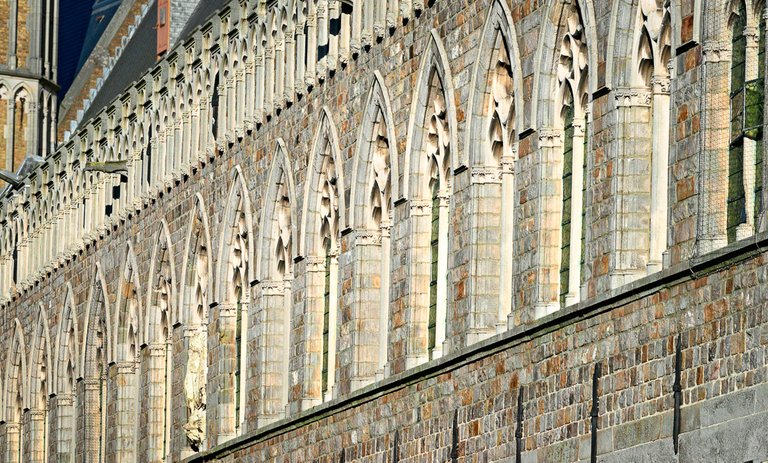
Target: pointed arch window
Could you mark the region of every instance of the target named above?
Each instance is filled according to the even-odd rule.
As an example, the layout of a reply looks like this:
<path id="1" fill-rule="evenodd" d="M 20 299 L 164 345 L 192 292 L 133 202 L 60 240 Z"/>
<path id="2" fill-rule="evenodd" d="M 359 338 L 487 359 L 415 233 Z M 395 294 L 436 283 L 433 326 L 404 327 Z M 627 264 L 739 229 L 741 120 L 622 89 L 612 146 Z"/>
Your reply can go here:
<path id="1" fill-rule="evenodd" d="M 430 106 L 427 115 L 425 151 L 427 157 L 428 175 L 427 189 L 429 193 L 430 239 L 429 243 L 430 261 L 429 273 L 430 277 L 427 351 L 430 359 L 441 357 L 444 349 L 442 345 L 446 338 L 447 309 L 448 233 L 448 212 L 451 187 L 451 151 L 448 118 L 443 83 L 438 73 L 434 70 L 429 82 Z"/>
<path id="2" fill-rule="evenodd" d="M 230 227 L 228 266 L 229 266 L 229 287 L 228 302 L 234 305 L 235 324 L 234 331 L 235 366 L 234 377 L 234 427 L 236 435 L 241 432 L 244 420 L 242 410 L 244 402 L 246 347 L 249 299 L 247 292 L 247 286 L 249 271 L 250 236 L 247 216 L 246 214 L 249 203 L 245 199 L 243 191 L 238 191 L 235 197 L 233 223 Z M 240 181 L 239 177 L 236 181 Z"/>
<path id="3" fill-rule="evenodd" d="M 564 6 L 564 34 L 561 43 L 558 66 L 560 105 L 560 119 L 563 140 L 562 177 L 561 185 L 562 203 L 561 226 L 560 299 L 561 305 L 566 306 L 579 302 L 581 289 L 581 272 L 584 259 L 586 220 L 586 185 L 585 178 L 588 140 L 587 135 L 587 114 L 588 86 L 587 46 L 582 17 L 578 4 L 572 3 Z"/>
<path id="4" fill-rule="evenodd" d="M 140 405 L 151 419 L 145 431 L 150 439 L 148 447 L 151 461 L 166 461 L 169 457 L 171 381 L 171 330 L 170 326 L 174 279 L 172 273 L 170 262 L 169 240 L 166 235 L 158 234 L 157 244 L 153 253 L 152 272 L 149 285 L 150 291 L 148 313 L 148 347 L 150 351 L 147 368 L 149 378 L 164 378 L 164 381 L 150 381 L 146 388 L 146 395 Z"/>
<path id="5" fill-rule="evenodd" d="M 330 141 L 325 139 L 323 149 L 319 192 L 320 234 L 323 271 L 323 309 L 321 382 L 322 400 L 329 400 L 332 396 L 335 379 L 336 349 L 336 325 L 338 306 L 338 246 L 339 224 L 339 194 L 335 160 L 331 151 Z"/>
<path id="6" fill-rule="evenodd" d="M 186 253 L 187 262 L 183 279 L 186 328 L 184 333 L 187 350 L 187 362 L 184 373 L 184 389 L 186 421 L 183 427 L 188 447 L 183 453 L 197 452 L 204 449 L 206 438 L 206 421 L 208 361 L 208 330 L 207 332 L 210 276 L 209 264 L 210 260 L 209 251 L 210 236 L 207 231 L 207 223 L 203 205 L 198 202 L 192 215 Z"/>
<path id="7" fill-rule="evenodd" d="M 634 77 L 634 83 L 650 91 L 650 133 L 652 140 L 651 159 L 649 253 L 646 272 L 651 273 L 661 270 L 663 257 L 667 244 L 669 144 L 670 119 L 671 59 L 672 23 L 671 19 L 670 0 L 657 0 L 650 2 L 639 2 L 638 11 L 641 34 L 636 46 L 636 54 L 637 66 Z"/>
<path id="8" fill-rule="evenodd" d="M 754 233 L 757 218 L 762 208 L 763 125 L 765 24 L 762 15 L 756 27 L 744 0 L 737 0 L 732 8 L 730 21 L 731 35 L 730 98 L 731 104 L 730 138 L 728 164 L 727 218 L 726 223 L 728 242 L 732 242 L 749 236 Z"/>

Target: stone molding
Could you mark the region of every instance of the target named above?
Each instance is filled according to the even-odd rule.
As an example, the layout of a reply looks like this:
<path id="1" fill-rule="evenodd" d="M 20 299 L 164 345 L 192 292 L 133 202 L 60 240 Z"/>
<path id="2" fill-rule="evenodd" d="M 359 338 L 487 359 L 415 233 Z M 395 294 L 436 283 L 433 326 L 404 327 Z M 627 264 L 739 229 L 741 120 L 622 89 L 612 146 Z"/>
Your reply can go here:
<path id="1" fill-rule="evenodd" d="M 704 43 L 703 47 L 703 63 L 713 63 L 730 62 L 731 46 L 730 42 L 724 41 L 712 41 Z"/>
<path id="2" fill-rule="evenodd" d="M 479 166 L 475 167 L 472 167 L 470 175 L 472 184 L 496 184 L 501 183 L 502 170 L 500 166 Z"/>
<path id="3" fill-rule="evenodd" d="M 354 235 L 354 242 L 356 246 L 380 246 L 382 243 L 382 231 L 376 230 L 355 230 Z"/>
<path id="4" fill-rule="evenodd" d="M 615 89 L 615 96 L 617 107 L 650 107 L 652 102 L 652 92 L 647 89 L 627 88 Z"/>
<path id="5" fill-rule="evenodd" d="M 562 129 L 547 127 L 549 128 L 542 128 L 539 132 L 539 146 L 542 148 L 555 148 L 562 147 Z"/>

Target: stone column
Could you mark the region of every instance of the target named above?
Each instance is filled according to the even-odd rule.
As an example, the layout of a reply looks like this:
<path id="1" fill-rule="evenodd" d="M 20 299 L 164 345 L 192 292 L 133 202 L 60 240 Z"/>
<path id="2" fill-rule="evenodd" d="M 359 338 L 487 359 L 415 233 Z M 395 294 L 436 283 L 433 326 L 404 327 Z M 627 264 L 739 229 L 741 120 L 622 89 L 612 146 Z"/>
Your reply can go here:
<path id="1" fill-rule="evenodd" d="M 249 53 L 245 66 L 245 93 L 239 97 L 244 100 L 244 108 L 243 122 L 244 128 L 248 133 L 252 132 L 254 128 L 255 86 L 255 61 Z"/>
<path id="2" fill-rule="evenodd" d="M 86 379 L 79 382 L 80 395 L 82 399 L 77 402 L 83 404 L 79 409 L 80 413 L 79 418 L 77 444 L 78 448 L 77 455 L 77 461 L 87 463 L 100 463 L 104 455 L 105 448 L 103 440 L 105 424 L 103 420 L 104 414 L 102 408 L 105 402 L 101 395 L 107 393 L 102 388 L 102 379 Z"/>
<path id="3" fill-rule="evenodd" d="M 363 13 L 364 14 L 363 0 L 359 0 L 354 2 L 352 14 L 350 49 L 353 58 L 357 57 L 361 51 L 362 45 Z"/>
<path id="4" fill-rule="evenodd" d="M 234 120 L 234 135 L 238 140 L 242 140 L 244 133 L 244 122 L 246 114 L 245 105 L 247 98 L 245 87 L 246 83 L 246 78 L 245 74 L 244 63 L 241 63 L 235 74 L 235 80 L 234 93 L 233 97 L 235 101 L 233 118 Z"/>
<path id="5" fill-rule="evenodd" d="M 284 43 L 282 31 L 279 31 L 274 44 L 274 59 L 275 63 L 274 78 L 275 83 L 273 100 L 274 99 L 275 112 L 285 107 L 285 97 L 284 90 L 286 61 L 285 52 L 285 43 Z"/>
<path id="6" fill-rule="evenodd" d="M 667 248 L 667 242 L 669 182 L 670 110 L 670 92 L 671 80 L 669 75 L 657 75 L 652 78 L 653 94 L 653 150 L 651 172 L 651 191 L 650 239 L 649 244 L 650 249 L 647 272 L 651 274 L 662 270 L 664 254 Z"/>
<path id="7" fill-rule="evenodd" d="M 306 410 L 324 401 L 322 385 L 323 341 L 324 309 L 324 291 L 326 266 L 324 257 L 312 256 L 306 258 L 305 308 L 304 327 L 303 331 L 305 338 L 305 351 L 300 353 L 303 359 L 301 363 L 303 380 L 300 402 L 300 410 Z M 331 327 L 335 317 L 329 315 L 328 380 L 329 392 L 333 383 L 334 365 L 331 361 L 334 340 L 331 336 Z M 330 303 L 329 307 L 332 312 L 335 308 L 336 304 Z"/>
<path id="8" fill-rule="evenodd" d="M 317 56 L 318 39 L 317 34 L 317 14 L 315 10 L 315 2 L 309 2 L 309 13 L 307 16 L 307 34 L 306 57 L 305 80 L 306 87 L 313 87 L 315 83 Z"/>
<path id="9" fill-rule="evenodd" d="M 386 273 L 384 263 L 389 255 L 384 253 L 383 236 L 382 230 L 356 230 L 354 234 L 353 263 L 353 287 L 352 312 L 350 320 L 342 320 L 339 341 L 340 350 L 339 355 L 341 359 L 350 359 L 350 362 L 341 362 L 339 376 L 343 394 L 347 392 L 344 383 L 347 377 L 349 382 L 348 389 L 354 391 L 374 382 L 377 376 L 383 377 L 383 368 L 386 361 L 388 324 L 388 311 L 383 310 L 388 300 L 382 290 Z M 347 346 L 352 349 L 348 352 Z"/>
<path id="10" fill-rule="evenodd" d="M 317 0 L 317 47 L 329 47 L 328 8 L 328 0 Z M 328 63 L 328 56 L 326 55 L 318 60 L 316 71 L 318 82 L 322 82 L 325 80 L 326 74 L 329 68 Z"/>
<path id="11" fill-rule="evenodd" d="M 137 363 L 131 360 L 115 364 L 115 384 L 117 388 L 117 422 L 114 430 L 115 440 L 110 444 L 114 445 L 116 462 L 133 463 L 136 458 L 137 436 L 138 426 L 137 413 L 139 405 L 138 396 L 138 386 Z"/>
<path id="12" fill-rule="evenodd" d="M 438 268 L 437 273 L 437 299 L 436 314 L 435 343 L 432 353 L 432 359 L 440 358 L 449 351 L 446 336 L 447 316 L 448 290 L 447 286 L 449 277 L 448 271 L 449 229 L 450 225 L 449 208 L 450 199 L 449 192 L 451 188 L 449 185 L 445 190 L 439 193 L 439 206 L 440 210 L 439 221 Z"/>
<path id="13" fill-rule="evenodd" d="M 167 439 L 166 432 L 171 423 L 166 423 L 168 415 L 166 408 L 167 400 L 167 386 L 170 380 L 166 367 L 166 362 L 169 345 L 165 343 L 156 343 L 146 346 L 148 363 L 146 372 L 148 377 L 146 383 L 148 388 L 147 395 L 142 401 L 147 410 L 146 417 L 148 421 L 140 423 L 148 437 L 147 454 L 138 460 L 154 463 L 163 463 L 168 452 L 169 443 Z"/>
<path id="14" fill-rule="evenodd" d="M 649 262 L 650 237 L 654 229 L 648 225 L 652 218 L 653 209 L 652 200 L 653 192 L 657 187 L 653 182 L 654 176 L 659 174 L 651 157 L 656 143 L 651 120 L 653 95 L 649 88 L 620 88 L 615 90 L 617 140 L 615 151 L 606 151 L 610 153 L 615 152 L 613 187 L 615 202 L 614 208 L 608 219 L 612 246 L 608 285 L 597 285 L 598 291 L 617 288 L 646 275 Z M 593 271 L 592 279 L 602 277 Z"/>
<path id="15" fill-rule="evenodd" d="M 258 318 L 260 322 L 260 338 L 258 342 L 258 389 L 261 394 L 261 398 L 256 427 L 261 427 L 284 417 L 288 398 L 288 372 L 290 345 L 290 324 L 289 311 L 286 305 L 286 283 L 282 281 L 261 281 L 257 287 L 260 294 L 260 312 Z"/>
<path id="16" fill-rule="evenodd" d="M 22 454 L 22 424 L 17 422 L 5 422 L 5 457 L 4 461 L 8 463 L 24 463 L 24 458 Z"/>
<path id="17" fill-rule="evenodd" d="M 500 166 L 481 166 L 473 167 L 470 172 L 471 223 L 469 246 L 471 257 L 468 294 L 469 300 L 469 313 L 462 314 L 467 317 L 464 323 L 458 325 L 459 336 L 466 335 L 465 344 L 470 345 L 495 334 L 500 320 L 506 320 L 511 304 L 511 293 L 507 295 L 510 286 L 506 281 L 501 281 L 501 267 L 507 262 L 512 263 L 511 250 L 505 248 L 503 242 L 507 236 L 514 238 L 511 229 L 502 229 L 503 216 L 513 216 L 513 204 L 506 202 L 501 195 L 502 187 L 501 170 Z M 508 283 L 512 282 L 510 274 Z"/>
<path id="18" fill-rule="evenodd" d="M 333 74 L 337 69 L 339 54 L 339 34 L 331 34 L 330 27 L 331 23 L 341 21 L 341 5 L 339 0 L 329 0 L 328 7 L 329 11 L 328 28 L 328 45 L 327 68 Z"/>
<path id="19" fill-rule="evenodd" d="M 265 118 L 273 115 L 274 109 L 274 104 L 275 74 L 275 49 L 269 45 L 265 51 L 265 82 L 264 105 L 264 114 Z"/>
<path id="20" fill-rule="evenodd" d="M 701 126 L 706 128 L 703 135 L 703 146 L 700 152 L 699 173 L 697 190 L 699 194 L 698 221 L 696 252 L 700 255 L 719 248 L 727 244 L 727 198 L 728 156 L 730 136 L 730 120 L 729 79 L 724 77 L 730 75 L 730 43 L 725 41 L 710 41 L 703 45 L 703 79 L 701 95 L 704 101 L 704 107 Z"/>
<path id="21" fill-rule="evenodd" d="M 304 31 L 306 23 L 304 19 L 297 22 L 295 29 L 295 46 L 296 50 L 295 57 L 295 72 L 294 89 L 297 95 L 304 95 L 306 90 L 305 73 L 305 60 L 307 56 L 306 41 L 306 37 Z"/>
<path id="22" fill-rule="evenodd" d="M 75 410 L 74 405 L 75 397 L 73 393 L 60 393 L 52 399 L 50 408 L 53 421 L 55 424 L 55 433 L 51 437 L 55 451 L 50 452 L 51 460 L 62 463 L 74 463 L 75 441 L 75 430 L 77 429 L 75 421 Z"/>
<path id="23" fill-rule="evenodd" d="M 362 0 L 361 2 L 357 2 L 363 7 L 363 20 L 362 29 L 360 37 L 361 44 L 361 48 L 369 49 L 372 44 L 372 37 L 374 22 L 374 16 L 375 2 L 371 0 Z"/>
<path id="24" fill-rule="evenodd" d="M 223 303 L 218 305 L 214 319 L 213 332 L 218 334 L 209 338 L 209 344 L 208 351 L 209 355 L 208 388 L 208 426 L 215 445 L 220 445 L 236 437 L 234 372 L 236 368 L 235 339 L 236 311 L 236 304 L 228 303 Z"/>
<path id="25" fill-rule="evenodd" d="M 537 242 L 537 256 L 538 268 L 536 272 L 536 287 L 533 318 L 537 319 L 559 310 L 559 274 L 561 255 L 562 180 L 562 129 L 548 127 L 540 129 L 538 150 L 531 155 L 536 157 L 534 161 L 534 178 L 540 179 L 539 196 L 536 200 L 538 237 Z M 525 317 L 524 321 L 532 321 Z"/>
<path id="26" fill-rule="evenodd" d="M 283 99 L 286 103 L 290 103 L 294 101 L 295 81 L 296 50 L 296 46 L 294 38 L 294 30 L 292 22 L 289 22 L 289 24 L 285 31 L 284 36 L 285 57 L 284 84 Z"/>
<path id="27" fill-rule="evenodd" d="M 411 243 L 409 260 L 408 297 L 408 311 L 406 315 L 406 323 L 408 327 L 405 367 L 406 370 L 414 367 L 429 360 L 428 345 L 429 299 L 429 288 L 431 272 L 430 258 L 431 254 L 430 240 L 431 232 L 431 201 L 425 200 L 410 200 L 410 234 Z"/>
<path id="28" fill-rule="evenodd" d="M 46 463 L 46 450 L 47 444 L 46 440 L 47 434 L 47 427 L 46 410 L 31 410 L 27 412 L 28 418 L 28 434 L 29 438 L 27 443 L 25 453 L 27 460 L 32 463 Z"/>
<path id="29" fill-rule="evenodd" d="M 232 69 L 225 83 L 224 93 L 220 93 L 224 97 L 220 99 L 220 103 L 219 112 L 222 116 L 222 120 L 224 139 L 228 145 L 232 145 L 236 138 L 236 116 L 237 110 L 236 89 L 237 69 Z M 225 151 L 224 141 L 217 139 L 220 151 Z"/>
<path id="30" fill-rule="evenodd" d="M 265 98 L 265 88 L 266 84 L 265 69 L 265 55 L 262 47 L 259 47 L 255 60 L 255 99 L 254 106 L 253 121 L 255 125 L 260 125 L 264 123 L 265 114 L 264 110 Z"/>

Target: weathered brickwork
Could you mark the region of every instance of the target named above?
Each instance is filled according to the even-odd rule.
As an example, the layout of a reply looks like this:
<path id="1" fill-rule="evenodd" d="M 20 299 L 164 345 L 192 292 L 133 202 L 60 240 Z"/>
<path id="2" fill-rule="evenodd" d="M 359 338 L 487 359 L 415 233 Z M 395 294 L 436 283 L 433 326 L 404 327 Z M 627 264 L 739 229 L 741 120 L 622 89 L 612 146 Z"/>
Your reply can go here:
<path id="1" fill-rule="evenodd" d="M 759 226 L 729 245 L 723 237 L 726 199 L 716 187 L 723 158 L 722 117 L 711 131 L 706 123 L 731 104 L 707 91 L 727 88 L 728 74 L 710 74 L 729 62 L 721 18 L 732 3 L 717 1 L 717 17 L 700 3 L 684 2 L 437 0 L 433 2 L 352 2 L 352 13 L 338 2 L 231 2 L 177 46 L 149 73 L 80 128 L 19 186 L 2 196 L 0 280 L 2 295 L 0 370 L 0 458 L 4 461 L 361 461 L 516 461 L 589 461 L 593 453 L 602 461 L 768 461 L 768 446 L 759 431 L 768 413 L 768 292 L 768 236 Z M 765 6 L 750 2 L 752 22 Z"/>

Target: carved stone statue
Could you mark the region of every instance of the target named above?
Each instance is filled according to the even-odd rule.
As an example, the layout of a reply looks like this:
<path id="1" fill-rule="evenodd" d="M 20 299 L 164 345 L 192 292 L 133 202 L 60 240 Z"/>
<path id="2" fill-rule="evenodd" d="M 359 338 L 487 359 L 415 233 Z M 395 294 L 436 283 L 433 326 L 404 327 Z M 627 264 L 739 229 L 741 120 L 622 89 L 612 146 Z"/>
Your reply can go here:
<path id="1" fill-rule="evenodd" d="M 206 417 L 206 341 L 205 332 L 201 330 L 190 337 L 189 351 L 184 386 L 185 401 L 187 408 L 188 419 L 184 429 L 189 444 L 193 450 L 198 451 L 201 447 L 205 439 Z"/>

